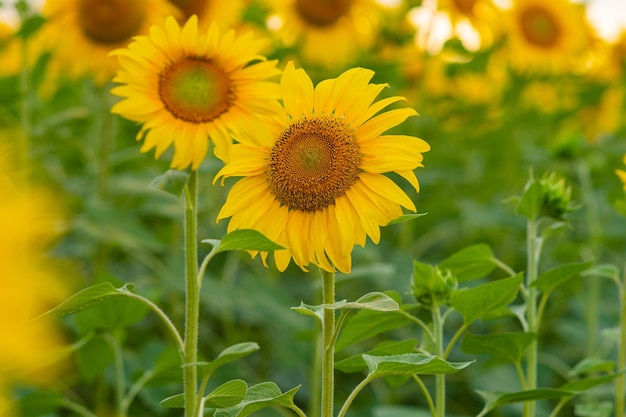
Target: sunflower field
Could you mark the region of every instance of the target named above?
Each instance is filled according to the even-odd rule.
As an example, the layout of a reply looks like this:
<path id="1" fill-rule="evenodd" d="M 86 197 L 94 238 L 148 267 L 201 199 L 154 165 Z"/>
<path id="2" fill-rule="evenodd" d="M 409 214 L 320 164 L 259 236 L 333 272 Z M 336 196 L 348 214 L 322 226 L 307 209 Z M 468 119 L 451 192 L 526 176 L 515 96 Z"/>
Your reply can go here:
<path id="1" fill-rule="evenodd" d="M 484 417 L 626 417 L 626 25 L 610 27 L 597 19 L 596 1 L 552 0 L 13 0 L 0 3 L 0 417 L 275 417 Z M 626 2 L 609 3 L 608 15 L 626 14 Z"/>

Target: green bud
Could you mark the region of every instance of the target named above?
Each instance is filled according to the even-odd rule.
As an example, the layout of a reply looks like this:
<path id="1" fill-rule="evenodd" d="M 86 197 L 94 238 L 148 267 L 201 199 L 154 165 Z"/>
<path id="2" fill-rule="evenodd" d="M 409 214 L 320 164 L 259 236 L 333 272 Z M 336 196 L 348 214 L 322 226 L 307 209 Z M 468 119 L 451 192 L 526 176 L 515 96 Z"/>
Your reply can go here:
<path id="1" fill-rule="evenodd" d="M 412 279 L 412 292 L 417 301 L 425 305 L 430 306 L 434 304 L 443 304 L 447 303 L 450 294 L 456 288 L 457 280 L 448 269 L 442 270 L 437 266 L 427 264 L 414 261 L 414 271 Z"/>

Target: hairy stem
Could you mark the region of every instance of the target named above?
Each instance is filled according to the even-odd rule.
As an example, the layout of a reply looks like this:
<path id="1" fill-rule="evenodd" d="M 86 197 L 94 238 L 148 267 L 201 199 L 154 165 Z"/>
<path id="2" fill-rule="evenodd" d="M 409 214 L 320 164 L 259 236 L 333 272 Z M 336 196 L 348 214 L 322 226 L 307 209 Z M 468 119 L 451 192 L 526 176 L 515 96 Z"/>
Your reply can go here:
<path id="1" fill-rule="evenodd" d="M 321 402 L 321 417 L 333 417 L 334 388 L 334 341 L 333 339 L 335 327 L 335 309 L 324 308 L 323 316 L 322 335 L 323 342 L 322 363 L 322 379 Z M 335 300 L 335 273 L 322 270 L 322 300 L 323 304 L 332 304 Z"/>

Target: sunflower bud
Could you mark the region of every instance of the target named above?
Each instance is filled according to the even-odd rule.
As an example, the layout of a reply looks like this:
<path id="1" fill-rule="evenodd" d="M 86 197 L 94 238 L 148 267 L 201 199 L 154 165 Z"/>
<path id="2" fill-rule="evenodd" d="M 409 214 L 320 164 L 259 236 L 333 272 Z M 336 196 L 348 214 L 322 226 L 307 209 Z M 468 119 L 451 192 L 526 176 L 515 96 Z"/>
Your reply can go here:
<path id="1" fill-rule="evenodd" d="M 568 213 L 573 211 L 576 207 L 571 198 L 571 187 L 567 186 L 564 178 L 560 177 L 554 173 L 545 174 L 541 179 L 531 178 L 527 183 L 524 192 L 517 205 L 517 213 L 522 215 L 532 220 L 536 220 L 542 217 L 546 217 L 559 221 L 563 221 Z"/>
<path id="2" fill-rule="evenodd" d="M 448 269 L 443 270 L 438 267 L 427 264 L 414 261 L 414 270 L 411 289 L 413 294 L 417 301 L 424 305 L 429 306 L 436 304 L 442 304 L 446 303 L 451 292 L 456 286 L 456 279 Z"/>

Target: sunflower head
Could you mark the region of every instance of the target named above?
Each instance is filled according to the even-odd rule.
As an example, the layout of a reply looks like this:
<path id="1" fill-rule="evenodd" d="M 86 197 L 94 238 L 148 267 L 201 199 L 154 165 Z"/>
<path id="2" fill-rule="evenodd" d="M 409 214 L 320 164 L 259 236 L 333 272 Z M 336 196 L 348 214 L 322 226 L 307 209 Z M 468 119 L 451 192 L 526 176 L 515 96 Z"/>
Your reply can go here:
<path id="1" fill-rule="evenodd" d="M 253 39 L 251 35 L 236 37 L 232 31 L 222 34 L 215 24 L 206 31 L 198 30 L 198 17 L 192 16 L 182 28 L 172 16 L 166 20 L 165 27 L 153 26 L 149 36 L 137 37 L 128 47 L 114 51 L 122 67 L 115 80 L 120 84 L 111 91 L 125 99 L 113 106 L 113 112 L 144 125 L 136 138 L 145 140 L 141 150 L 146 151 L 155 148 L 157 158 L 173 143 L 174 153 L 171 166 L 182 170 L 190 165 L 196 170 L 206 156 L 210 140 L 219 148 L 229 147 L 233 135 L 239 140 L 243 135 L 253 135 L 265 129 L 262 118 L 277 110 L 278 84 L 268 80 L 279 73 L 274 63 L 257 54 L 264 42 Z"/>
<path id="2" fill-rule="evenodd" d="M 402 207 L 415 211 L 413 201 L 384 173 L 393 172 L 405 178 L 417 191 L 420 187 L 412 170 L 422 166 L 422 154 L 430 149 L 427 143 L 413 136 L 382 134 L 417 113 L 409 107 L 383 111 L 389 105 L 404 98 L 394 97 L 374 101 L 385 85 L 369 83 L 374 72 L 361 68 L 350 69 L 337 78 L 323 81 L 314 87 L 306 72 L 289 63 L 282 74 L 282 113 L 272 120 L 267 135 L 259 135 L 254 142 L 244 140 L 232 147 L 230 157 L 216 178 L 242 177 L 232 188 L 217 220 L 230 217 L 229 230 L 240 228 L 256 229 L 286 249 L 274 252 L 274 259 L 279 270 L 284 270 L 292 259 L 304 270 L 310 263 L 328 271 L 351 271 L 351 251 L 356 244 L 365 245 L 367 235 L 377 244 L 380 238 L 380 227 L 402 215 Z"/>
<path id="3" fill-rule="evenodd" d="M 582 7 L 567 0 L 556 0 L 549 2 L 538 0 L 517 0 L 511 10 L 511 24 L 509 36 L 509 46 L 512 66 L 519 71 L 565 72 L 570 71 L 579 64 L 585 51 L 588 47 L 591 38 L 589 24 L 586 22 Z"/>

